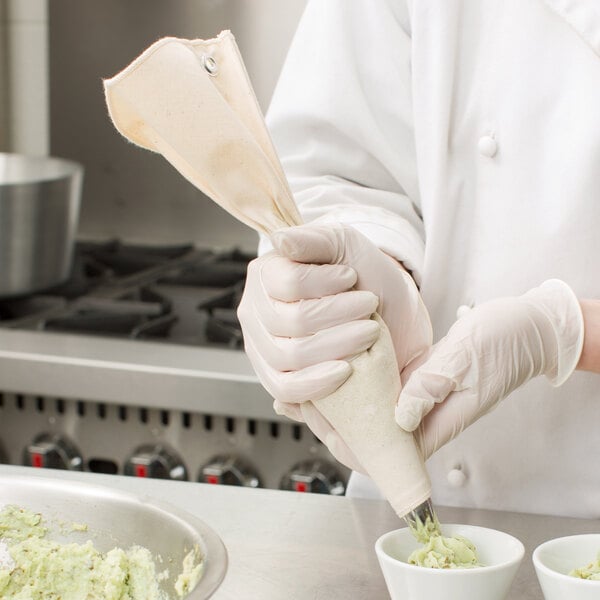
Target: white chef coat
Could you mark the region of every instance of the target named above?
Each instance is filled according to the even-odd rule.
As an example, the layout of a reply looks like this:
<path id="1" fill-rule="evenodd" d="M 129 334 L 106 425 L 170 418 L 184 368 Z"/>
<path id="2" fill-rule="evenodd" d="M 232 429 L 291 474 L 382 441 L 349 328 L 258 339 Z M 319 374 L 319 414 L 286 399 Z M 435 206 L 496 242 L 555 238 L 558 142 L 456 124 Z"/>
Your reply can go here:
<path id="1" fill-rule="evenodd" d="M 308 221 L 325 214 L 356 227 L 413 271 L 431 316 L 436 340 L 445 334 L 460 311 L 493 298 L 520 294 L 551 277 L 566 281 L 580 298 L 600 296 L 600 4 L 585 0 L 311 0 L 300 23 L 268 113 L 268 125 L 304 218 Z M 529 382 L 428 460 L 435 502 L 441 504 L 600 518 L 600 376 L 577 372 L 560 388 L 552 388 L 544 377 Z"/>

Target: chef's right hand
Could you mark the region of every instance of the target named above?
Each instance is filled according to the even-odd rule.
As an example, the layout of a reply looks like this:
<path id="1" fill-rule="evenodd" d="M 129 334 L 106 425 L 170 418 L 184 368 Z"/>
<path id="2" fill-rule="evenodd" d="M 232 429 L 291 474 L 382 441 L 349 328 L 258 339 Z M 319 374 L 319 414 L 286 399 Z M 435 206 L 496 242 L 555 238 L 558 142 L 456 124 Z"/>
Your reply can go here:
<path id="1" fill-rule="evenodd" d="M 415 283 L 399 263 L 383 252 L 358 231 L 349 226 L 313 223 L 276 231 L 271 238 L 274 250 L 250 263 L 244 292 L 238 311 L 247 354 L 262 384 L 273 397 L 275 411 L 298 421 L 304 420 L 298 404 L 326 397 L 342 385 L 352 372 L 350 359 L 371 347 L 379 335 L 379 326 L 369 317 L 378 310 L 391 332 L 397 359 L 400 369 L 431 344 L 431 324 Z M 315 410 L 309 426 L 318 437 L 331 439 L 331 427 Z"/>

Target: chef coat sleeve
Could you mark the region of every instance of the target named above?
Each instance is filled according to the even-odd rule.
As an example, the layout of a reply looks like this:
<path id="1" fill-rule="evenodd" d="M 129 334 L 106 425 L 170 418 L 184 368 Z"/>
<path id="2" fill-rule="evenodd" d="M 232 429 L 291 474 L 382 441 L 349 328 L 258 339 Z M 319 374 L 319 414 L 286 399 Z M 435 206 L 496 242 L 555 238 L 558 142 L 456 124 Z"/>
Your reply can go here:
<path id="1" fill-rule="evenodd" d="M 404 1 L 382 0 L 309 0 L 292 43 L 267 115 L 267 123 L 304 221 L 320 218 L 350 224 L 368 237 L 379 247 L 405 264 L 419 283 L 424 253 L 424 229 L 420 215 L 411 98 L 410 35 L 408 15 Z M 268 240 L 262 239 L 259 253 L 269 249 Z"/>

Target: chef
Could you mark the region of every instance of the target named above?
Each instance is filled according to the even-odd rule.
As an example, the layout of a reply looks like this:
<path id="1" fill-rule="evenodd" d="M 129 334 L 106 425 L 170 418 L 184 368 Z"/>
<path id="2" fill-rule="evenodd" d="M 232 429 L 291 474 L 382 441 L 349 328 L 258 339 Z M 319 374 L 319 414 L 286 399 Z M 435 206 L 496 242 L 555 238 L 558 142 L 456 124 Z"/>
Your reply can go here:
<path id="1" fill-rule="evenodd" d="M 600 376 L 600 306 L 600 224 L 600 9 L 587 0 L 465 0 L 311 0 L 301 20 L 268 113 L 269 128 L 306 225 L 279 232 L 269 242 L 263 240 L 259 258 L 251 264 L 239 312 L 249 356 L 263 385 L 273 395 L 277 412 L 301 420 L 300 403 L 321 398 L 342 385 L 352 371 L 352 357 L 369 348 L 379 336 L 378 324 L 368 317 L 377 309 L 391 331 L 403 385 L 393 420 L 416 436 L 432 480 L 434 500 L 437 504 L 600 518 Z M 358 471 L 351 476 L 348 495 L 371 496 L 378 493 L 348 448 L 315 408 L 308 424 L 338 458 Z"/>

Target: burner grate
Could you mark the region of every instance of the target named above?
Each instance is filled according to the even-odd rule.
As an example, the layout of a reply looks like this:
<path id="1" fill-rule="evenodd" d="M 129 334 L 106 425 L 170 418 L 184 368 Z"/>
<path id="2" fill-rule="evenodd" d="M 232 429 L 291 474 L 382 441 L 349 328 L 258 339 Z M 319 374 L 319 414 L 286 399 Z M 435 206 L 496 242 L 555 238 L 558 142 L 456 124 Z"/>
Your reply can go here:
<path id="1" fill-rule="evenodd" d="M 110 240 L 106 242 L 81 242 L 77 243 L 72 275 L 68 281 L 42 294 L 0 302 L 0 327 L 22 328 L 59 332 L 160 340 L 189 345 L 207 345 L 240 350 L 244 344 L 236 312 L 243 290 L 248 262 L 254 257 L 237 249 L 218 252 L 206 249 L 196 249 L 190 244 L 161 247 L 132 245 Z"/>
<path id="2" fill-rule="evenodd" d="M 112 271 L 116 277 L 131 275 L 166 263 L 189 253 L 194 248 L 190 244 L 171 246 L 155 246 L 133 245 L 124 244 L 117 240 L 104 243 L 95 243 L 85 242 L 80 245 L 81 253 Z M 210 255 L 210 251 L 206 251 L 206 256 Z"/>

